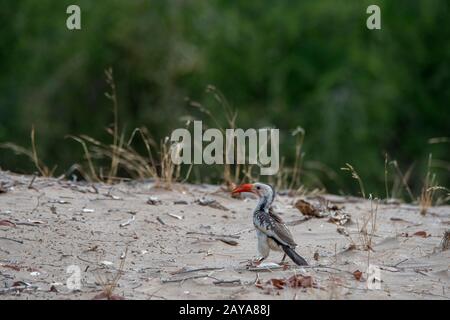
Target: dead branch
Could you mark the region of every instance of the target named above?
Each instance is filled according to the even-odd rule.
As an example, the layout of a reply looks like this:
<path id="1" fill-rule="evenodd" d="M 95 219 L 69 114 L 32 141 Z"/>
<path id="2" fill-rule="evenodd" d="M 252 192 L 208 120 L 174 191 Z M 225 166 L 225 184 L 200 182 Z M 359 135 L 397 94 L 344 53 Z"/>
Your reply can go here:
<path id="1" fill-rule="evenodd" d="M 22 244 L 24 243 L 23 241 L 10 238 L 6 237 L 0 237 L 0 239 L 5 240 L 7 240 L 15 242 Z"/>
<path id="2" fill-rule="evenodd" d="M 241 237 L 237 235 L 223 235 L 211 233 L 206 233 L 190 231 L 185 234 L 191 234 L 202 235 L 209 236 L 217 238 L 221 238 L 225 237 L 226 238 L 231 238 L 238 239 Z"/>
<path id="3" fill-rule="evenodd" d="M 204 267 L 200 268 L 184 270 L 181 270 L 170 273 L 173 275 L 180 274 L 191 273 L 201 271 L 209 271 L 222 270 L 225 268 L 221 267 Z"/>

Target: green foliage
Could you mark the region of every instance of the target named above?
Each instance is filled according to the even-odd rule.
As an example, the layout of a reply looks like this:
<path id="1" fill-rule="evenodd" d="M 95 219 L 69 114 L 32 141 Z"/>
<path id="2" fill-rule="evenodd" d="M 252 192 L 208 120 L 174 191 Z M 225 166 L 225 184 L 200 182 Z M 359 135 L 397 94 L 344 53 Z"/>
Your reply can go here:
<path id="1" fill-rule="evenodd" d="M 219 88 L 239 113 L 237 125 L 243 127 L 273 126 L 281 129 L 282 154 L 291 165 L 295 162 L 295 139 L 289 133 L 299 125 L 305 129 L 305 170 L 311 170 L 332 191 L 357 191 L 353 180 L 338 170 L 348 162 L 356 168 L 368 191 L 377 191 L 381 197 L 384 193 L 384 153 L 388 153 L 391 159 L 397 159 L 403 170 L 416 161 L 416 174 L 411 177 L 411 185 L 417 190 L 422 183 L 421 168 L 425 168 L 429 152 L 442 166 L 435 168 L 440 185 L 449 183 L 448 143 L 429 145 L 428 140 L 433 137 L 450 136 L 449 104 L 450 100 L 450 6 L 447 0 L 375 1 L 382 9 L 382 30 L 369 31 L 366 27 L 366 8 L 374 1 L 228 1 L 222 0 L 200 1 L 76 1 L 82 10 L 82 31 L 68 31 L 65 26 L 66 8 L 73 1 L 22 0 L 12 2 L 1 8 L 0 52 L 0 143 L 7 141 L 29 146 L 29 129 L 34 123 L 39 142 L 38 151 L 45 162 L 65 168 L 83 159 L 78 144 L 63 138 L 67 135 L 86 134 L 106 141 L 105 127 L 113 121 L 111 102 L 103 96 L 107 89 L 103 71 L 109 67 L 114 69 L 121 122 L 131 131 L 134 127 L 148 126 L 157 142 L 177 127 L 183 126 L 182 118 L 187 115 L 202 116 L 185 103 L 186 96 L 219 112 L 220 108 L 204 90 L 209 83 Z M 31 170 L 26 161 L 1 150 L 0 167 L 18 171 Z"/>

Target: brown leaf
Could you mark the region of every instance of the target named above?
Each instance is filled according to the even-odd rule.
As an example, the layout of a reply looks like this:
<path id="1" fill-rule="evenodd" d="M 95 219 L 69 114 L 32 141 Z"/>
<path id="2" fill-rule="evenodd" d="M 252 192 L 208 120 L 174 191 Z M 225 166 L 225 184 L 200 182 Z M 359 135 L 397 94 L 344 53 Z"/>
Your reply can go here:
<path id="1" fill-rule="evenodd" d="M 20 267 L 16 265 L 4 264 L 2 265 L 0 265 L 1 266 L 5 268 L 8 268 L 16 271 L 20 271 L 21 269 Z"/>
<path id="2" fill-rule="evenodd" d="M 286 283 L 287 282 L 283 279 L 274 279 L 276 278 L 270 280 L 270 281 L 273 286 L 278 289 L 284 289 L 284 287 Z"/>
<path id="3" fill-rule="evenodd" d="M 318 261 L 319 259 L 319 253 L 316 251 L 314 254 L 313 259 L 314 257 L 314 260 Z"/>
<path id="4" fill-rule="evenodd" d="M 16 227 L 16 224 L 8 220 L 0 220 L 0 226 L 15 227 Z"/>
<path id="5" fill-rule="evenodd" d="M 308 288 L 313 287 L 314 283 L 314 282 L 311 276 L 307 276 L 293 275 L 288 279 L 288 283 L 290 287 L 295 288 Z"/>
<path id="6" fill-rule="evenodd" d="M 294 275 L 287 279 L 281 279 L 273 278 L 268 281 L 263 283 L 259 280 L 255 282 L 255 287 L 262 289 L 266 289 L 266 293 L 270 293 L 271 289 L 276 289 L 281 290 L 286 287 L 295 288 L 306 288 L 317 287 L 313 280 L 311 276 Z M 266 286 L 269 285 L 269 287 Z"/>
<path id="7" fill-rule="evenodd" d="M 416 232 L 412 235 L 424 238 L 426 238 L 431 235 L 429 235 L 424 231 L 420 231 Z"/>
<path id="8" fill-rule="evenodd" d="M 223 238 L 219 238 L 216 240 L 220 240 L 220 241 L 232 246 L 237 246 L 238 244 L 238 242 L 236 241 Z"/>
<path id="9" fill-rule="evenodd" d="M 314 206 L 310 203 L 304 200 L 300 199 L 293 205 L 304 215 L 308 216 L 321 217 L 319 210 Z"/>
<path id="10" fill-rule="evenodd" d="M 354 276 L 356 280 L 360 281 L 362 277 L 363 273 L 361 271 L 357 270 L 353 272 L 353 276 Z"/>

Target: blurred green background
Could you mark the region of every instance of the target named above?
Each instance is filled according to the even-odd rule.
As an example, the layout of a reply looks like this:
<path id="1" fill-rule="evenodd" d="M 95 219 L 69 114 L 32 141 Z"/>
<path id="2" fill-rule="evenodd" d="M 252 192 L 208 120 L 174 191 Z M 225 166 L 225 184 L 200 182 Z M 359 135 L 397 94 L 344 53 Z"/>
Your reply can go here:
<path id="1" fill-rule="evenodd" d="M 201 117 L 199 113 L 186 103 L 187 97 L 221 113 L 220 108 L 204 89 L 211 84 L 218 88 L 239 113 L 237 124 L 240 128 L 272 126 L 280 129 L 281 152 L 289 165 L 294 162 L 295 146 L 291 131 L 299 125 L 306 130 L 304 157 L 305 182 L 312 187 L 322 184 L 331 192 L 357 192 L 357 184 L 340 168 L 350 162 L 359 173 L 368 191 L 384 194 L 384 157 L 387 152 L 390 160 L 396 159 L 404 172 L 413 164 L 410 185 L 416 191 L 422 186 L 429 152 L 433 154 L 433 169 L 441 185 L 449 185 L 449 143 L 429 144 L 429 138 L 450 136 L 450 2 L 446 0 L 351 1 L 347 0 L 294 1 L 233 1 L 221 0 L 199 1 L 90 1 L 19 0 L 0 7 L 0 142 L 12 142 L 29 147 L 31 126 L 35 124 L 38 152 L 45 163 L 58 165 L 57 175 L 76 162 L 83 162 L 83 154 L 79 144 L 64 137 L 70 134 L 86 134 L 108 142 L 105 127 L 112 122 L 111 102 L 103 96 L 108 89 L 104 75 L 105 68 L 113 67 L 118 93 L 121 125 L 130 133 L 134 127 L 146 125 L 157 141 L 167 135 L 175 128 L 183 127 L 186 115 Z M 0 153 L 0 168 L 18 172 L 34 172 L 33 166 L 27 158 L 2 149 Z M 66 27 L 66 7 L 77 3 L 82 9 L 82 31 L 69 31 Z M 366 7 L 371 4 L 379 4 L 382 14 L 382 31 L 366 29 Z M 201 171 L 205 182 L 218 173 Z M 390 166 L 390 180 L 396 171 Z"/>

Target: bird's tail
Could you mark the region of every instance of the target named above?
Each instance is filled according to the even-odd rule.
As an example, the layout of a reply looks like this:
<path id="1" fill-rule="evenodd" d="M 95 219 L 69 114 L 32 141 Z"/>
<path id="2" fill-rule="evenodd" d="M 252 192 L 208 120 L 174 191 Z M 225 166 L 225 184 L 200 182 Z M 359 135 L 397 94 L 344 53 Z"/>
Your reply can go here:
<path id="1" fill-rule="evenodd" d="M 283 251 L 298 265 L 300 266 L 304 266 L 308 265 L 307 261 L 302 257 L 296 253 L 296 251 L 292 248 L 288 246 L 282 246 Z"/>

